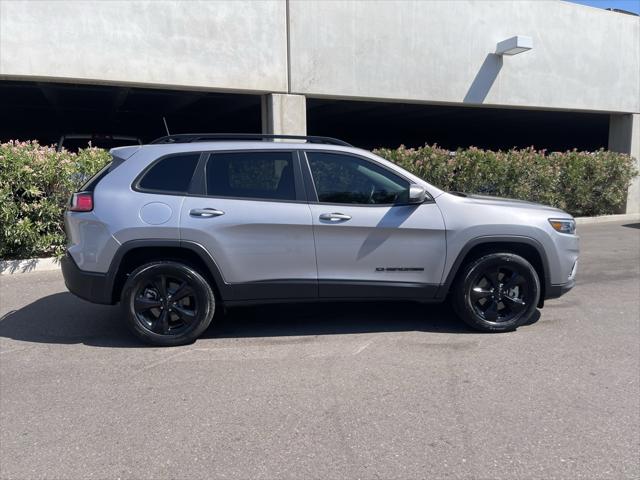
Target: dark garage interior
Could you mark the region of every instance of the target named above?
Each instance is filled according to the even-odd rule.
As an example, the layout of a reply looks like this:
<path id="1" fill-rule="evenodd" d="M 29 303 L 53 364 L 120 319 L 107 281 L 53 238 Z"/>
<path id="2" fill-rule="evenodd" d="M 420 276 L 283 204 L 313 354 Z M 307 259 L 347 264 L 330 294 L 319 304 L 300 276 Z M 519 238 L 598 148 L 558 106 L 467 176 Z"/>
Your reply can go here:
<path id="1" fill-rule="evenodd" d="M 56 143 L 62 134 L 122 135 L 138 137 L 145 143 L 166 134 L 163 120 L 165 116 L 171 133 L 202 132 L 259 132 L 261 128 L 261 101 L 259 95 L 253 95 L 153 89 L 96 85 L 2 81 L 0 85 L 0 103 L 2 111 L 0 118 L 0 140 L 5 141 L 11 139 L 35 139 L 44 144 Z"/>
<path id="2" fill-rule="evenodd" d="M 412 147 L 435 143 L 450 150 L 472 146 L 493 150 L 532 146 L 550 151 L 579 150 L 595 150 L 608 147 L 609 114 L 602 114 L 533 110 L 504 109 L 477 107 L 442 106 L 417 104 L 341 101 L 321 99 L 307 99 L 307 121 L 308 131 L 318 135 L 337 136 L 355 145 L 369 149 L 381 146 L 396 147 L 402 144 Z"/>
<path id="3" fill-rule="evenodd" d="M 61 135 L 76 134 L 133 136 L 147 142 L 165 134 L 164 116 L 172 133 L 214 132 L 235 133 L 253 133 L 261 131 L 261 106 L 260 95 L 243 94 L 62 83 L 2 81 L 0 85 L 0 140 L 17 139 L 35 139 L 44 144 L 55 144 Z M 605 114 L 468 107 L 321 99 L 307 98 L 307 129 L 309 134 L 333 136 L 367 149 L 383 146 L 396 147 L 402 144 L 412 147 L 436 143 L 451 150 L 461 147 L 475 146 L 490 149 L 532 146 L 553 151 L 573 149 L 590 150 L 607 147 L 609 116 Z"/>

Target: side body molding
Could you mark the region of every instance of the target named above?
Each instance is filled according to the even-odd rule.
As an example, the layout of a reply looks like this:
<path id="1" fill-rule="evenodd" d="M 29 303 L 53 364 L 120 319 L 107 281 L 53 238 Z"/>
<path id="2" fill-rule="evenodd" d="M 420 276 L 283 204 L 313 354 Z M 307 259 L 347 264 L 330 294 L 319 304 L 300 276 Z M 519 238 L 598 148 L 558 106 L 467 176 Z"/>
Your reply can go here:
<path id="1" fill-rule="evenodd" d="M 261 281 L 242 283 L 228 283 L 212 256 L 203 246 L 196 242 L 167 239 L 141 239 L 124 242 L 113 257 L 109 271 L 104 275 L 105 295 L 110 301 L 100 303 L 115 303 L 119 301 L 120 290 L 124 282 L 120 271 L 125 255 L 135 249 L 158 248 L 179 248 L 188 250 L 196 255 L 207 268 L 216 285 L 222 301 L 228 305 L 285 301 L 320 301 L 318 292 L 319 284 L 317 280 L 312 281 L 299 279 L 272 281 Z M 394 300 L 434 301 L 438 285 L 378 282 L 358 282 L 358 286 L 350 282 L 337 282 L 335 297 L 324 299 L 328 300 L 363 299 L 372 298 Z M 344 288 L 350 288 L 351 294 L 346 296 L 343 292 Z"/>
<path id="2" fill-rule="evenodd" d="M 180 248 L 188 250 L 197 255 L 204 264 L 215 282 L 223 301 L 227 303 L 243 302 L 253 300 L 274 300 L 290 298 L 300 300 L 307 299 L 312 300 L 317 299 L 317 284 L 298 280 L 275 282 L 254 282 L 243 284 L 231 284 L 226 282 L 214 259 L 203 246 L 195 242 L 166 239 L 142 239 L 125 242 L 119 247 L 112 260 L 111 266 L 104 279 L 105 293 L 109 292 L 110 303 L 116 303 L 119 299 L 119 292 L 115 290 L 123 285 L 116 284 L 123 259 L 127 253 L 135 249 L 144 248 Z M 409 288 L 406 294 L 378 292 L 378 298 L 401 298 L 439 301 L 445 298 L 466 255 L 475 247 L 491 243 L 514 243 L 527 245 L 535 249 L 541 260 L 544 272 L 545 291 L 543 297 L 550 297 L 552 287 L 549 275 L 548 259 L 543 247 L 538 241 L 530 237 L 510 235 L 512 236 L 481 236 L 470 240 L 458 254 L 452 267 L 446 275 L 445 281 L 439 286 L 420 285 L 421 289 Z M 282 295 L 282 292 L 287 292 L 294 295 Z M 375 285 L 367 285 L 367 291 Z M 430 292 L 425 287 L 434 289 Z M 292 293 L 292 289 L 300 290 Z M 400 285 L 395 285 L 396 291 Z"/>
<path id="3" fill-rule="evenodd" d="M 164 239 L 141 239 L 125 242 L 119 247 L 112 260 L 110 269 L 106 275 L 105 288 L 110 293 L 111 303 L 118 303 L 121 285 L 117 283 L 120 277 L 120 269 L 123 259 L 127 253 L 135 249 L 144 248 L 179 248 L 191 251 L 203 262 L 214 281 L 223 302 L 230 304 L 237 302 L 268 300 L 275 300 L 291 298 L 300 299 L 317 299 L 317 281 L 312 282 L 300 280 L 269 282 L 253 282 L 238 284 L 227 283 L 220 269 L 211 255 L 203 246 L 196 242 L 180 240 Z"/>

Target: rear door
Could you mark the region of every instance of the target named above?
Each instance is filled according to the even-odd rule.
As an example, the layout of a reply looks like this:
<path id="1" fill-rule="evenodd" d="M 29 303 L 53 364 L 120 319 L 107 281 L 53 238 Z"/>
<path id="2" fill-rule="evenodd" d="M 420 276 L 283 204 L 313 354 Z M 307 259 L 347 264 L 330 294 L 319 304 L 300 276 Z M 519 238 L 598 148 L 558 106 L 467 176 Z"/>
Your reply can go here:
<path id="1" fill-rule="evenodd" d="M 198 172 L 194 181 L 201 181 L 200 191 L 185 198 L 181 215 L 181 240 L 196 242 L 206 248 L 216 263 L 229 288 L 230 300 L 245 300 L 267 298 L 313 298 L 317 296 L 317 275 L 311 215 L 304 192 L 299 160 L 296 152 L 270 150 L 252 151 L 211 152 Z"/>
<path id="2" fill-rule="evenodd" d="M 325 297 L 431 298 L 435 293 L 442 276 L 446 253 L 444 221 L 437 205 L 430 199 L 419 205 L 408 205 L 409 181 L 381 165 L 367 158 L 339 152 L 308 151 L 303 165 L 311 180 L 312 200 L 310 205 L 314 227 L 318 271 L 319 295 Z"/>

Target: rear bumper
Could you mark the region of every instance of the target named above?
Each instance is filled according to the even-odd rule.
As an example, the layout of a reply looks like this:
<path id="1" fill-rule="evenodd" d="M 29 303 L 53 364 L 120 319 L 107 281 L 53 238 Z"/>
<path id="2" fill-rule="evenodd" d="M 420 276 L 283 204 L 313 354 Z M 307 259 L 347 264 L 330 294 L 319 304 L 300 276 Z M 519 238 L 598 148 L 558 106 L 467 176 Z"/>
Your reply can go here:
<path id="1" fill-rule="evenodd" d="M 83 299 L 93 303 L 104 304 L 113 304 L 112 298 L 111 285 L 107 275 L 94 272 L 87 272 L 80 269 L 70 255 L 67 252 L 61 261 L 61 267 L 66 287 L 73 294 Z"/>
<path id="2" fill-rule="evenodd" d="M 546 290 L 545 300 L 557 298 L 563 295 L 571 290 L 575 285 L 575 279 L 573 279 L 568 282 L 564 284 L 554 285 L 550 285 Z"/>

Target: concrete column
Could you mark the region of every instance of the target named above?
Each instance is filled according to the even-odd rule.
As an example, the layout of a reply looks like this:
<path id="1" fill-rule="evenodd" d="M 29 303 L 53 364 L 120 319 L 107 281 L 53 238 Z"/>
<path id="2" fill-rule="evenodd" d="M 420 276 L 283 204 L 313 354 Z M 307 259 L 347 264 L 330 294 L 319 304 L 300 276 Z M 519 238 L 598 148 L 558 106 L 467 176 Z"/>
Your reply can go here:
<path id="1" fill-rule="evenodd" d="M 302 95 L 280 94 L 269 94 L 262 97 L 262 133 L 271 134 L 306 135 L 306 97 Z"/>
<path id="2" fill-rule="evenodd" d="M 613 114 L 610 116 L 609 139 L 609 150 L 623 153 L 627 153 L 634 157 L 636 163 L 636 167 L 640 170 L 640 114 Z M 636 176 L 629 188 L 626 205 L 626 213 L 640 213 L 640 176 Z"/>

